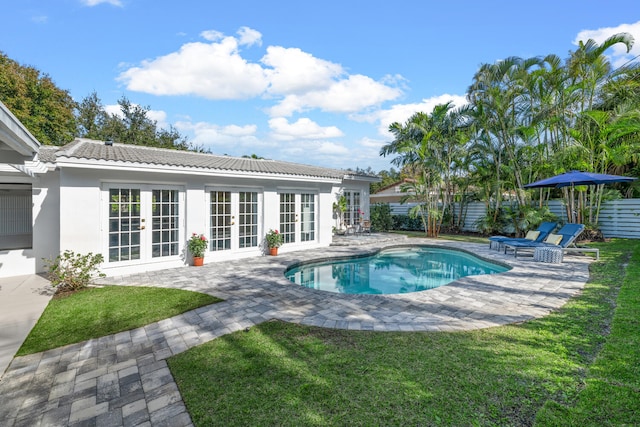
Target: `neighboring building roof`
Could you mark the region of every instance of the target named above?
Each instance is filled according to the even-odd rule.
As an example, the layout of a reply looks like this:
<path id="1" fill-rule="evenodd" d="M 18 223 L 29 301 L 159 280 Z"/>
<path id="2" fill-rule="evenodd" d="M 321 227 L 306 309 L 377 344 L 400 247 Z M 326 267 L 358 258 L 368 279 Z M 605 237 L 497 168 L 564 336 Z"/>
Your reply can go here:
<path id="1" fill-rule="evenodd" d="M 410 191 L 406 192 L 401 191 L 401 187 L 403 183 L 413 182 L 414 180 L 407 178 L 396 182 L 380 189 L 375 193 L 370 195 L 370 199 L 372 203 L 399 203 L 404 198 L 413 194 L 414 193 Z"/>
<path id="2" fill-rule="evenodd" d="M 400 180 L 381 188 L 377 190 L 374 194 L 383 193 L 387 193 L 389 192 L 385 190 L 388 190 L 394 188 L 393 193 L 394 192 L 400 192 L 399 188 L 402 184 L 411 182 L 415 182 L 415 179 L 405 178 L 401 180 Z M 397 187 L 397 189 L 396 189 L 393 187 Z"/>
<path id="3" fill-rule="evenodd" d="M 273 160 L 242 158 L 209 154 L 116 143 L 110 144 L 101 141 L 79 138 L 63 147 L 43 146 L 40 150 L 40 161 L 51 163 L 59 163 L 63 161 L 74 161 L 105 162 L 126 165 L 150 165 L 202 170 L 203 172 L 214 171 L 223 171 L 275 175 L 290 175 L 341 180 L 345 178 L 361 180 L 365 177 L 355 176 L 347 171 Z"/>

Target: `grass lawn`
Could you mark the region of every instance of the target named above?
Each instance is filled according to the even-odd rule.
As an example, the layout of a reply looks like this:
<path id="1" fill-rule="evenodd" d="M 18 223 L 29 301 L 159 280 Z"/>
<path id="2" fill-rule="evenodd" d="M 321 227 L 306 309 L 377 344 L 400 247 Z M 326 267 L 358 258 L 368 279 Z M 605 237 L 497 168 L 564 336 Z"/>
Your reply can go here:
<path id="1" fill-rule="evenodd" d="M 521 324 L 468 332 L 446 333 L 404 333 L 331 330 L 277 322 L 264 323 L 250 330 L 227 335 L 167 360 L 196 426 L 271 425 L 289 426 L 310 425 L 385 425 L 514 426 L 531 425 L 558 426 L 640 425 L 639 395 L 640 385 L 640 340 L 638 329 L 640 314 L 640 241 L 614 240 L 608 243 L 594 244 L 601 250 L 601 261 L 591 265 L 591 278 L 584 291 L 559 310 L 543 318 Z"/>
<path id="2" fill-rule="evenodd" d="M 478 236 L 474 235 L 458 234 L 449 234 L 441 233 L 438 238 L 442 240 L 461 241 L 466 242 L 487 244 L 488 246 L 489 241 L 487 237 Z M 425 238 L 426 236 L 424 231 L 391 231 L 391 233 L 401 234 L 406 235 L 409 237 Z"/>
<path id="3" fill-rule="evenodd" d="M 19 356 L 39 352 L 139 327 L 206 305 L 222 301 L 219 299 L 205 294 L 183 290 L 142 287 L 107 286 L 100 288 L 88 288 L 65 297 L 52 299 L 16 355 Z"/>

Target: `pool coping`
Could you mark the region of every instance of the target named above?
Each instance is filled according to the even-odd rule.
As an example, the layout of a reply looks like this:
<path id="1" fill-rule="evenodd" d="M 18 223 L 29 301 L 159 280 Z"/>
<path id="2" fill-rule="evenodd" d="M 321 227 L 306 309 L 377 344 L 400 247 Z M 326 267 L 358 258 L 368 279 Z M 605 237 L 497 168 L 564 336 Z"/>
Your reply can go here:
<path id="1" fill-rule="evenodd" d="M 588 278 L 588 266 L 592 259 L 584 256 L 565 257 L 563 264 L 548 264 L 509 255 L 490 249 L 487 245 L 432 239 L 411 238 L 401 241 L 384 242 L 354 246 L 344 246 L 284 253 L 274 257 L 269 256 L 207 264 L 203 267 L 191 267 L 103 279 L 117 284 L 174 287 L 208 293 L 234 303 L 247 299 L 260 302 L 263 312 L 250 314 L 256 320 L 277 319 L 290 322 L 333 328 L 364 330 L 406 330 L 439 331 L 468 330 L 521 322 L 543 316 L 564 305 L 569 298 L 581 291 Z M 296 264 L 356 256 L 365 256 L 383 249 L 408 246 L 422 246 L 443 247 L 464 251 L 485 260 L 510 267 L 509 271 L 497 274 L 465 277 L 441 287 L 413 293 L 381 295 L 355 295 L 334 293 L 303 287 L 292 283 L 283 275 L 286 269 Z"/>

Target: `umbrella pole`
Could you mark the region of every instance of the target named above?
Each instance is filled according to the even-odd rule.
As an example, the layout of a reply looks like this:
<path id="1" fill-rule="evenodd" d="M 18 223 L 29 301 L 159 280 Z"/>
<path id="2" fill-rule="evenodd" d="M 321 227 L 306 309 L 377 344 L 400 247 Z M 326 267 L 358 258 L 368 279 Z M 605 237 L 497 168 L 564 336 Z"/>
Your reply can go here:
<path id="1" fill-rule="evenodd" d="M 571 214 L 570 220 L 571 224 L 576 222 L 575 201 L 575 194 L 574 187 L 575 186 L 571 185 L 570 190 Z"/>
<path id="2" fill-rule="evenodd" d="M 571 195 L 569 189 L 566 187 L 562 189 L 565 199 L 566 203 L 565 204 L 566 215 L 568 222 L 572 222 L 572 206 Z"/>

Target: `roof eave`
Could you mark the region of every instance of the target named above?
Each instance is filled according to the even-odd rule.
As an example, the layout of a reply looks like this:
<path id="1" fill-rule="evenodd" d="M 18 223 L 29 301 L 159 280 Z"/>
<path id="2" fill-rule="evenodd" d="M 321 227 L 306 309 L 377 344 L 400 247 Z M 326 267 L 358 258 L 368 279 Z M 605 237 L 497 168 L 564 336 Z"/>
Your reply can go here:
<path id="1" fill-rule="evenodd" d="M 381 182 L 381 178 L 376 176 L 372 176 L 345 174 L 343 178 L 343 180 L 350 180 L 368 182 L 372 183 L 375 182 Z"/>
<path id="2" fill-rule="evenodd" d="M 99 160 L 68 158 L 64 156 L 59 156 L 56 160 L 56 166 L 63 168 L 94 169 L 126 171 L 157 173 L 183 174 L 199 176 L 254 178 L 285 181 L 301 181 L 337 184 L 342 182 L 341 178 L 335 177 L 312 176 L 244 171 L 202 168 L 196 167 L 181 167 L 168 165 L 126 162 L 117 162 L 105 160 Z"/>
<path id="3" fill-rule="evenodd" d="M 38 141 L 26 128 L 9 110 L 1 101 L 0 103 L 0 141 L 4 143 L 13 150 L 24 156 L 32 156 L 39 151 L 40 144 Z"/>

